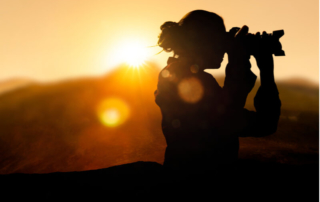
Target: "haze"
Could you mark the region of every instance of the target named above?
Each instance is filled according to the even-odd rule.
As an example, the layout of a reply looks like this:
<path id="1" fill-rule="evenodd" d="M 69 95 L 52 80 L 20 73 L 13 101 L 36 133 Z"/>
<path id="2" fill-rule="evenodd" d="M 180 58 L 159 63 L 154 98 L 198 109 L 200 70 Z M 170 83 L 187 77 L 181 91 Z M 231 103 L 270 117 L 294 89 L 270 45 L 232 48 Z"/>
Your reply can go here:
<path id="1" fill-rule="evenodd" d="M 197 9 L 202 9 L 214 12 L 222 16 L 228 30 L 235 26 L 249 25 L 249 32 L 266 31 L 270 33 L 274 30 L 284 29 L 285 34 L 281 41 L 286 54 L 286 57 L 275 57 L 275 77 L 279 80 L 293 78 L 303 78 L 313 82 L 319 83 L 319 4 L 317 0 L 245 0 L 241 1 L 235 0 L 217 0 L 213 1 L 201 0 L 196 1 L 178 0 L 149 1 L 145 0 L 107 0 L 45 0 L 12 0 L 8 1 L 2 0 L 0 4 L 0 62 L 1 70 L 0 81 L 15 78 L 28 78 L 43 82 L 105 74 L 115 66 L 114 59 L 117 47 L 125 41 L 141 41 L 142 46 L 149 46 L 156 45 L 158 35 L 160 31 L 159 27 L 166 21 L 177 21 L 188 12 Z M 151 55 L 149 59 L 164 67 L 169 54 L 163 53 L 156 55 L 161 49 L 157 47 L 148 49 Z M 224 74 L 224 68 L 212 72 L 216 74 Z M 253 71 L 258 75 L 258 70 L 253 59 Z M 227 60 L 226 56 L 222 66 L 226 66 Z"/>

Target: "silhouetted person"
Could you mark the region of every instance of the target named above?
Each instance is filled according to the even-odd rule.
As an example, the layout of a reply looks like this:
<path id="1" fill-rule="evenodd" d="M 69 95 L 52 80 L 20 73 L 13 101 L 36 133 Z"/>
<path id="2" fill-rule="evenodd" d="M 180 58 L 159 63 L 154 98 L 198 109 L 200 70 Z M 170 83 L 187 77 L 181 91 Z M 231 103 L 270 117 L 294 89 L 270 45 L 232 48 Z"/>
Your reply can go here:
<path id="1" fill-rule="evenodd" d="M 244 108 L 247 96 L 254 86 L 257 76 L 251 72 L 250 56 L 246 51 L 244 44 L 244 36 L 259 37 L 260 33 L 254 35 L 248 34 L 248 27 L 244 26 L 233 39 L 229 40 L 222 17 L 214 13 L 201 10 L 197 10 L 189 13 L 178 22 L 166 22 L 162 25 L 158 43 L 167 52 L 173 51 L 174 57 L 168 58 L 168 65 L 160 72 L 158 84 L 155 94 L 155 100 L 162 112 L 162 128 L 167 144 L 164 163 L 164 168 L 181 171 L 190 170 L 194 171 L 217 170 L 231 169 L 235 167 L 238 158 L 239 142 L 238 138 L 250 136 L 255 137 L 270 135 L 276 131 L 280 113 L 281 104 L 274 78 L 273 56 L 268 49 L 266 44 L 261 44 L 259 48 L 254 55 L 260 70 L 261 85 L 254 99 L 254 104 L 256 111 L 250 111 Z M 204 72 L 204 69 L 219 69 L 225 53 L 229 55 L 224 86 L 220 87 L 217 82 L 211 74 Z M 267 37 L 265 31 L 261 37 Z"/>

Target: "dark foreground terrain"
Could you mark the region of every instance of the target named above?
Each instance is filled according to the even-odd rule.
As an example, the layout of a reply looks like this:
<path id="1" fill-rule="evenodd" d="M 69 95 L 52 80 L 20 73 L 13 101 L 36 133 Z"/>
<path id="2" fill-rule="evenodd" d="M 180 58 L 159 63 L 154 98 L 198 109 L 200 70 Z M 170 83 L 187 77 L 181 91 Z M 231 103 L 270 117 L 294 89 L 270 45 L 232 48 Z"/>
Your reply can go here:
<path id="1" fill-rule="evenodd" d="M 251 161 L 240 160 L 238 170 L 234 173 L 223 171 L 216 174 L 203 172 L 170 173 L 165 171 L 160 164 L 153 162 L 139 162 L 102 169 L 89 171 L 62 173 L 38 174 L 13 174 L 0 176 L 2 186 L 1 193 L 2 197 L 13 200 L 24 200 L 29 199 L 47 201 L 83 200 L 94 201 L 121 200 L 125 199 L 130 201 L 136 199 L 145 201 L 168 200 L 184 200 L 191 199 L 199 201 L 227 201 L 231 200 L 260 201 L 268 200 L 275 201 L 318 201 L 318 165 L 289 165 L 273 163 L 262 163 Z"/>
<path id="2" fill-rule="evenodd" d="M 240 138 L 239 163 L 237 170 L 233 171 L 227 168 L 220 171 L 194 171 L 174 173 L 163 170 L 162 165 L 166 144 L 160 128 L 161 118 L 160 110 L 154 102 L 153 92 L 156 88 L 159 69 L 148 67 L 140 72 L 123 67 L 105 76 L 98 78 L 90 78 L 47 84 L 32 83 L 8 92 L 9 81 L 5 85 L 5 91 L 0 96 L 0 167 L 1 199 L 7 199 L 54 201 L 71 201 L 85 199 L 91 201 L 122 199 L 134 200 L 135 199 L 153 201 L 160 199 L 167 200 L 171 197 L 179 201 L 187 199 L 202 201 L 227 201 L 220 198 L 249 201 L 261 201 L 267 199 L 271 201 L 318 201 L 319 189 L 319 87 L 304 80 L 294 80 L 277 82 L 282 103 L 281 113 L 277 133 L 261 138 Z M 128 118 L 124 123 L 115 127 L 109 127 L 101 122 L 97 108 L 103 100 L 116 97 L 126 103 L 130 111 Z M 246 108 L 253 110 L 253 98 L 259 86 L 259 81 L 247 99 Z M 223 77 L 216 80 L 222 85 Z"/>

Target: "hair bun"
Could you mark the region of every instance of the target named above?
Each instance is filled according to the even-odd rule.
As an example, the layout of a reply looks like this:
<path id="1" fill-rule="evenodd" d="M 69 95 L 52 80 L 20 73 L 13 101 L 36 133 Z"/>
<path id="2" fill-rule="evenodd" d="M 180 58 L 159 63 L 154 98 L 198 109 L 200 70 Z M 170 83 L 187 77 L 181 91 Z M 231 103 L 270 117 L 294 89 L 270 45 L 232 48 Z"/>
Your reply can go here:
<path id="1" fill-rule="evenodd" d="M 225 46 L 225 41 L 226 31 L 224 23 L 222 18 L 218 15 L 212 12 L 207 11 L 203 10 L 195 10 L 188 13 L 178 22 L 167 21 L 160 26 L 161 32 L 159 36 L 158 45 L 160 47 L 166 52 L 175 51 L 175 54 L 179 55 L 183 54 L 187 51 L 190 50 L 194 52 L 198 52 L 198 50 L 204 50 L 204 48 L 209 48 L 220 49 Z"/>
<path id="2" fill-rule="evenodd" d="M 160 27 L 161 30 L 172 27 L 180 25 L 176 22 L 168 21 L 166 22 L 162 25 Z"/>
<path id="3" fill-rule="evenodd" d="M 160 26 L 161 32 L 159 36 L 158 45 L 163 48 L 164 51 L 169 52 L 176 48 L 177 46 L 181 45 L 180 42 L 179 38 L 181 38 L 181 28 L 177 22 L 167 21 L 167 22 Z"/>

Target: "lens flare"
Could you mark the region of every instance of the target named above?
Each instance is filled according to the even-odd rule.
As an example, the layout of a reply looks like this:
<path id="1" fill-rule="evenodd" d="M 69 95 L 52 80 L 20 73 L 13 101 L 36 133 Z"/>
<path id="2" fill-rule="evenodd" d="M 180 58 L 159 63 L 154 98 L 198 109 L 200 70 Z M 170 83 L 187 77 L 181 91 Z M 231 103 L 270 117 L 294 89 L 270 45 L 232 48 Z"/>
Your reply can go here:
<path id="1" fill-rule="evenodd" d="M 188 103 L 196 103 L 202 99 L 204 91 L 203 86 L 200 80 L 194 77 L 190 77 L 190 78 L 183 79 L 178 85 L 178 91 L 179 95 L 182 99 L 183 100 Z"/>
<path id="2" fill-rule="evenodd" d="M 126 121 L 129 116 L 129 110 L 130 112 L 128 105 L 122 100 L 118 98 L 109 98 L 104 100 L 98 105 L 97 109 L 97 113 L 101 123 L 109 127 L 114 127 L 118 126 L 122 124 Z"/>

